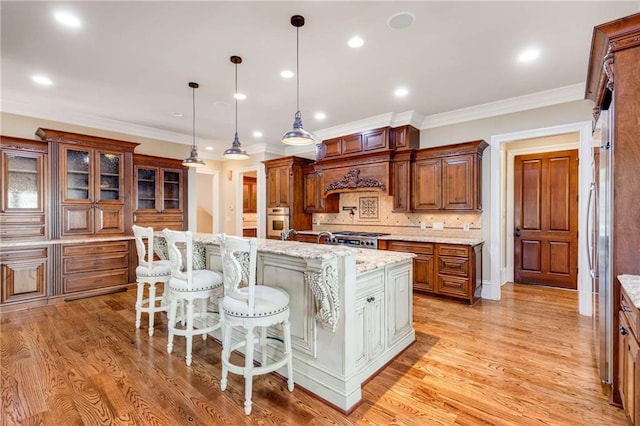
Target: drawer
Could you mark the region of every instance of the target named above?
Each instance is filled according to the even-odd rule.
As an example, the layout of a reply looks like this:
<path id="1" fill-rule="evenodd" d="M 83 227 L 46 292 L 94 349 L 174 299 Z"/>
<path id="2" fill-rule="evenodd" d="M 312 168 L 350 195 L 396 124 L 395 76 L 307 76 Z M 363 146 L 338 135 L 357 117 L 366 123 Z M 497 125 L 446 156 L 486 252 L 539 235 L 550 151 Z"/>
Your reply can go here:
<path id="1" fill-rule="evenodd" d="M 0 216 L 0 225 L 44 225 L 45 221 L 45 217 L 44 214 L 38 214 L 30 215 L 22 214 L 24 215 L 10 214 L 4 214 Z"/>
<path id="2" fill-rule="evenodd" d="M 438 293 L 456 297 L 462 297 L 466 298 L 469 297 L 469 280 L 464 278 L 459 277 L 447 276 L 438 276 Z"/>
<path id="3" fill-rule="evenodd" d="M 96 256 L 83 256 L 67 257 L 63 258 L 63 275 L 85 272 L 115 269 L 128 268 L 129 253 L 116 253 L 114 254 L 102 255 L 98 257 Z"/>
<path id="4" fill-rule="evenodd" d="M 623 289 L 621 295 L 620 309 L 625 315 L 630 325 L 632 331 L 636 339 L 640 339 L 640 314 L 638 310 L 632 303 L 630 299 Z"/>
<path id="5" fill-rule="evenodd" d="M 418 254 L 434 254 L 434 245 L 430 243 L 421 243 L 401 241 L 387 241 L 387 250 L 395 251 L 408 252 Z"/>
<path id="6" fill-rule="evenodd" d="M 109 242 L 90 243 L 78 244 L 64 244 L 62 252 L 63 256 L 92 255 L 98 255 L 106 253 L 124 252 L 128 252 L 129 242 L 127 241 L 111 241 Z"/>
<path id="7" fill-rule="evenodd" d="M 451 275 L 462 277 L 469 277 L 469 260 L 466 258 L 443 256 L 442 255 L 438 257 L 438 274 Z"/>
<path id="8" fill-rule="evenodd" d="M 159 223 L 157 224 L 176 222 L 183 222 L 183 214 L 179 213 L 146 214 L 144 213 L 134 213 L 134 221 L 136 224 L 143 223 Z"/>
<path id="9" fill-rule="evenodd" d="M 17 239 L 40 238 L 44 238 L 45 232 L 44 226 L 27 226 L 23 225 L 19 226 L 14 225 L 10 226 L 4 224 L 0 229 L 0 236 L 3 239 Z"/>
<path id="10" fill-rule="evenodd" d="M 383 271 L 376 270 L 358 276 L 356 283 L 356 298 L 361 298 L 366 295 L 369 295 L 376 292 L 383 292 L 385 283 Z"/>
<path id="11" fill-rule="evenodd" d="M 446 245 L 440 244 L 438 247 L 438 254 L 441 256 L 451 256 L 468 257 L 468 247 L 464 246 Z"/>
<path id="12" fill-rule="evenodd" d="M 114 270 L 97 273 L 95 272 L 84 274 L 78 274 L 63 278 L 63 293 L 70 293 L 119 285 L 128 284 L 128 270 Z"/>
<path id="13" fill-rule="evenodd" d="M 13 249 L 5 249 L 6 251 L 0 252 L 0 261 L 4 262 L 9 261 L 14 261 L 34 259 L 40 259 L 47 258 L 47 247 L 27 247 L 20 249 L 21 248 Z"/>

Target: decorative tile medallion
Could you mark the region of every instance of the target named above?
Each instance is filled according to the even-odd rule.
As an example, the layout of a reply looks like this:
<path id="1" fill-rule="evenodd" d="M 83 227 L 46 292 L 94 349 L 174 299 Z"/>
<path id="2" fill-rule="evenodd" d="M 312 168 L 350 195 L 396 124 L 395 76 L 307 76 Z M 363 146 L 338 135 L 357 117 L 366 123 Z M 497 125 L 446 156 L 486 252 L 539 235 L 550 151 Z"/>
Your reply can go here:
<path id="1" fill-rule="evenodd" d="M 373 196 L 371 197 L 359 197 L 359 218 L 364 220 L 371 219 L 379 219 L 378 196 Z"/>

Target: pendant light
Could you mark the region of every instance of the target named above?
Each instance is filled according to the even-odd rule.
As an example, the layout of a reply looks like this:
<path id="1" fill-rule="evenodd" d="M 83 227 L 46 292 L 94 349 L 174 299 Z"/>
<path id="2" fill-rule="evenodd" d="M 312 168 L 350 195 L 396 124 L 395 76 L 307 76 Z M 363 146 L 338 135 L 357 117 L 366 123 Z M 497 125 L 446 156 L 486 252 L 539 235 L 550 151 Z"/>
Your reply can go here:
<path id="1" fill-rule="evenodd" d="M 296 93 L 297 111 L 294 118 L 293 129 L 285 133 L 282 139 L 282 142 L 289 145 L 308 145 L 314 143 L 313 135 L 303 128 L 299 103 L 299 28 L 304 25 L 305 21 L 303 16 L 299 15 L 295 15 L 291 17 L 291 23 L 296 29 Z"/>
<path id="2" fill-rule="evenodd" d="M 224 151 L 223 156 L 224 158 L 236 160 L 243 160 L 249 158 L 249 154 L 242 148 L 240 142 L 238 138 L 238 112 L 237 114 L 238 107 L 237 68 L 238 64 L 242 63 L 242 58 L 238 56 L 231 56 L 230 60 L 235 66 L 235 90 L 234 94 L 235 100 L 235 135 L 232 144 L 231 148 Z"/>
<path id="3" fill-rule="evenodd" d="M 203 160 L 198 157 L 197 148 L 195 141 L 195 121 L 196 117 L 195 104 L 195 91 L 199 86 L 199 84 L 194 82 L 189 82 L 188 85 L 192 90 L 192 96 L 193 118 L 192 139 L 192 143 L 191 152 L 189 157 L 183 160 L 182 165 L 190 167 L 202 167 L 207 165 Z"/>

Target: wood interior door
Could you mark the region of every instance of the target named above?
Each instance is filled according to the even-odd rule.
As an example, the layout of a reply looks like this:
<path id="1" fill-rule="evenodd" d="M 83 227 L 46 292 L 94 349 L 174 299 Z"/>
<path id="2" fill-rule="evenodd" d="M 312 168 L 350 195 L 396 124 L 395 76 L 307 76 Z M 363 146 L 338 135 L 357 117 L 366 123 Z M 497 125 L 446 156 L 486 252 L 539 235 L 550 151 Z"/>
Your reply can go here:
<path id="1" fill-rule="evenodd" d="M 540 284 L 573 289 L 577 289 L 577 231 L 578 180 L 577 176 L 578 162 L 578 150 L 573 150 L 519 156 L 515 156 L 514 176 L 514 281 L 521 283 Z"/>

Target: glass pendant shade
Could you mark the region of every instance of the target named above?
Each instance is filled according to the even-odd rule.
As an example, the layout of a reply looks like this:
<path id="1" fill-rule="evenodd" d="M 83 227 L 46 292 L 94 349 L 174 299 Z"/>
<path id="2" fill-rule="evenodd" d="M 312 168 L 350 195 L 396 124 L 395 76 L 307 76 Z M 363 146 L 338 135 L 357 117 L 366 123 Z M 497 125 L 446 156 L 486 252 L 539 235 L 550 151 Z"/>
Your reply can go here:
<path id="1" fill-rule="evenodd" d="M 237 93 L 238 95 L 237 84 L 237 65 L 242 63 L 242 58 L 238 56 L 231 56 L 230 60 L 235 66 L 235 134 L 234 139 L 230 148 L 224 151 L 223 156 L 224 158 L 234 160 L 241 160 L 248 159 L 250 156 L 246 150 L 242 149 L 241 144 L 238 137 L 238 116 L 237 109 L 238 100 Z"/>
<path id="2" fill-rule="evenodd" d="M 293 129 L 285 133 L 282 139 L 283 143 L 296 146 L 307 145 L 314 143 L 314 139 L 312 134 L 304 129 L 302 123 L 301 115 L 300 111 L 296 111 L 293 127 Z"/>
<path id="3" fill-rule="evenodd" d="M 195 118 L 196 114 L 195 105 L 195 89 L 199 88 L 199 83 L 191 82 L 187 84 L 192 90 L 193 117 L 192 140 L 192 145 L 190 155 L 189 157 L 183 160 L 182 165 L 189 167 L 202 167 L 207 165 L 203 160 L 199 158 L 195 141 Z"/>
<path id="4" fill-rule="evenodd" d="M 282 142 L 289 145 L 299 146 L 312 144 L 315 142 L 312 134 L 304 129 L 303 127 L 299 103 L 299 28 L 304 25 L 305 21 L 303 16 L 295 15 L 291 17 L 291 23 L 296 29 L 296 95 L 297 111 L 294 118 L 293 129 L 285 133 L 282 138 Z"/>

